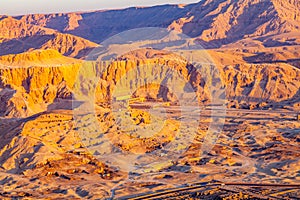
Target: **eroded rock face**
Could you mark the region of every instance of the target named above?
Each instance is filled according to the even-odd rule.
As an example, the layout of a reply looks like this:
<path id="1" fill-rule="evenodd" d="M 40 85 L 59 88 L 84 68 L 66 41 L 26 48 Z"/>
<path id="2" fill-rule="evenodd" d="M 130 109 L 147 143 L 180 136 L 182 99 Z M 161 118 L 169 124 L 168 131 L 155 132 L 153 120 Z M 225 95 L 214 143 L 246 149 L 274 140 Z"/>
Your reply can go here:
<path id="1" fill-rule="evenodd" d="M 209 0 L 205 1 L 202 1 L 193 7 L 191 11 L 184 17 L 172 23 L 169 28 L 180 31 L 192 37 L 197 37 L 206 42 L 215 41 L 216 45 L 232 42 L 243 38 L 254 37 L 273 34 L 280 34 L 288 32 L 299 31 L 300 14 L 299 11 L 300 6 L 298 1 L 291 1 L 269 0 L 264 1 L 256 0 L 241 0 L 237 1 L 229 0 L 220 0 L 218 1 Z"/>
<path id="2" fill-rule="evenodd" d="M 159 6 L 148 8 L 130 8 L 122 10 L 92 12 L 88 13 L 80 13 L 37 15 L 29 15 L 18 17 L 21 21 L 31 24 L 37 24 L 40 26 L 57 30 L 64 33 L 68 33 L 88 39 L 88 40 L 100 43 L 111 36 L 127 30 L 143 27 L 166 27 L 186 34 L 192 37 L 197 37 L 202 40 L 209 43 L 209 47 L 216 45 L 220 46 L 224 44 L 234 42 L 243 38 L 251 38 L 264 35 L 265 36 L 290 32 L 299 31 L 300 16 L 299 9 L 299 1 L 295 0 L 288 1 L 274 0 L 267 0 L 263 1 L 257 0 L 240 0 L 236 1 L 230 0 L 206 0 L 198 3 L 184 6 L 180 5 L 173 5 Z M 97 31 L 93 31 L 96 27 Z"/>
<path id="3" fill-rule="evenodd" d="M 57 98 L 68 99 L 72 98 L 71 92 L 76 76 L 76 69 L 79 70 L 80 64 L 61 67 L 39 67 L 25 68 L 3 69 L 0 70 L 1 78 L 1 84 L 3 91 L 9 91 L 13 92 L 12 98 L 7 98 L 7 92 L 3 94 L 4 101 L 1 102 L 3 108 L 1 111 L 2 115 L 6 116 L 23 117 L 47 110 L 47 106 L 54 102 Z M 73 74 L 69 72 L 73 70 Z"/>
<path id="4" fill-rule="evenodd" d="M 29 24 L 27 22 L 18 20 L 11 17 L 5 17 L 2 19 L 0 19 L 0 46 L 1 50 L 0 55 L 16 54 L 34 50 L 39 49 L 45 50 L 48 49 L 53 49 L 58 51 L 62 54 L 67 56 L 79 58 L 83 58 L 88 54 L 91 49 L 97 46 L 97 44 L 83 38 L 78 37 L 70 34 L 64 34 L 52 29 L 46 28 L 40 26 Z"/>
<path id="5" fill-rule="evenodd" d="M 226 81 L 227 89 L 227 95 L 229 99 L 235 99 L 240 101 L 242 100 L 250 102 L 278 102 L 291 99 L 297 96 L 299 88 L 300 80 L 299 78 L 300 72 L 295 68 L 286 64 L 264 64 L 260 65 L 252 64 L 241 64 L 234 66 L 229 66 L 222 69 L 223 73 L 223 76 Z"/>
<path id="6" fill-rule="evenodd" d="M 1 81 L 1 116 L 8 116 L 21 117 L 28 116 L 53 108 L 61 108 L 65 107 L 72 108 L 71 102 L 61 101 L 59 100 L 71 100 L 74 96 L 74 94 L 94 99 L 95 102 L 106 102 L 112 99 L 114 92 L 121 89 L 119 87 L 131 90 L 131 95 L 154 99 L 153 98 L 174 102 L 176 98 L 168 86 L 185 87 L 185 84 L 191 85 L 192 90 L 190 93 L 196 92 L 200 102 L 209 101 L 211 91 L 209 90 L 207 78 L 184 60 L 184 59 L 166 52 L 160 52 L 153 50 L 141 50 L 139 53 L 131 55 L 125 55 L 118 60 L 108 64 L 103 63 L 87 62 L 83 64 L 71 64 L 67 66 L 45 67 L 13 68 L 0 69 Z M 242 102 L 257 104 L 264 102 L 268 103 L 285 101 L 295 98 L 298 93 L 300 83 L 299 76 L 300 78 L 299 70 L 287 64 L 267 64 L 263 65 L 249 64 L 241 64 L 233 66 L 218 67 L 220 77 L 214 77 L 220 79 L 221 87 L 225 87 L 227 99 Z M 155 80 L 158 84 L 149 85 L 145 77 L 159 77 Z M 52 105 L 61 103 L 67 105 Z M 184 82 L 177 82 L 181 78 Z M 184 85 L 175 85 L 179 83 Z"/>

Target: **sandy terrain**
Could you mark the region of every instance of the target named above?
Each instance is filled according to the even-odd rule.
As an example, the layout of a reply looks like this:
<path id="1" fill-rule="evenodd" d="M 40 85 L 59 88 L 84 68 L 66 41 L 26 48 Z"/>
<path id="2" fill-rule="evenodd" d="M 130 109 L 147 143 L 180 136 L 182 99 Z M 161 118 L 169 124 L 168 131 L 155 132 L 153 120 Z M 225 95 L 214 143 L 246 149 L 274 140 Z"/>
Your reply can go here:
<path id="1" fill-rule="evenodd" d="M 182 183 L 211 182 L 215 181 L 226 182 L 264 183 L 285 184 L 299 184 L 299 155 L 299 139 L 300 122 L 296 120 L 296 112 L 288 110 L 257 110 L 251 111 L 247 110 L 229 109 L 223 131 L 210 153 L 199 157 L 199 150 L 204 136 L 201 130 L 190 148 L 175 162 L 169 162 L 152 165 L 142 172 L 135 170 L 129 173 L 111 169 L 106 167 L 93 157 L 87 149 L 81 147 L 80 142 L 72 121 L 72 112 L 63 110 L 43 114 L 20 121 L 10 120 L 1 120 L 1 132 L 5 134 L 6 140 L 2 140 L 1 145 L 9 144 L 2 153 L 2 156 L 10 152 L 14 161 L 4 160 L 1 156 L 2 169 L 0 174 L 1 178 L 1 195 L 5 197 L 48 198 L 57 198 L 62 197 L 67 198 L 102 198 L 112 196 L 111 189 L 115 187 L 114 196 L 118 197 L 160 189 L 180 186 Z M 206 130 L 209 111 L 202 111 L 201 124 L 200 129 Z M 31 146 L 33 150 L 28 149 L 25 154 L 23 145 Z M 296 190 L 290 194 L 296 196 L 300 191 Z M 177 107 L 169 108 L 176 113 Z M 46 126 L 52 128 L 47 130 Z M 57 133 L 56 128 L 60 129 Z"/>

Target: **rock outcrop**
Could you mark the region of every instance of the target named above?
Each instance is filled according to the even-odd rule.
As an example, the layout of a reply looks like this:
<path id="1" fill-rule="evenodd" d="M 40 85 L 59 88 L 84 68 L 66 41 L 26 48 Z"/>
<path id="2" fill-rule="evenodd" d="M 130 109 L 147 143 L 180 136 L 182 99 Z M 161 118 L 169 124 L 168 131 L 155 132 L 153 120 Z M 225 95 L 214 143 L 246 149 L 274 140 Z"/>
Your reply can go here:
<path id="1" fill-rule="evenodd" d="M 40 26 L 29 24 L 23 21 L 18 20 L 11 17 L 7 17 L 0 20 L 0 47 L 1 51 L 0 55 L 16 54 L 34 50 L 39 49 L 53 49 L 58 51 L 62 54 L 67 56 L 79 58 L 83 58 L 89 53 L 91 49 L 97 46 L 97 44 L 76 36 L 68 34 L 64 34 L 52 29 L 46 28 Z"/>
<path id="2" fill-rule="evenodd" d="M 245 38 L 251 38 L 261 36 L 268 36 L 276 34 L 281 34 L 294 31 L 299 32 L 300 28 L 300 6 L 298 1 L 294 0 L 289 1 L 267 0 L 262 1 L 260 0 L 237 0 L 220 0 L 216 1 L 212 0 L 205 0 L 207 1 L 202 1 L 193 7 L 191 11 L 184 17 L 172 23 L 169 28 L 181 31 L 189 36 L 198 38 L 204 42 L 214 44 L 218 46 L 236 41 Z"/>
<path id="3" fill-rule="evenodd" d="M 202 72 L 197 70 L 183 58 L 169 52 L 148 49 L 144 49 L 125 55 L 108 65 L 89 61 L 84 63 L 79 62 L 71 63 L 69 65 L 41 67 L 41 66 L 18 68 L 4 68 L 0 70 L 1 80 L 1 116 L 8 116 L 21 117 L 27 116 L 50 109 L 51 107 L 56 108 L 55 103 L 61 99 L 71 100 L 75 94 L 84 96 L 88 98 L 94 98 L 96 102 L 105 102 L 109 101 L 116 90 L 120 91 L 124 88 L 132 92 L 131 95 L 157 99 L 161 98 L 161 100 L 175 102 L 177 98 L 167 86 L 178 88 L 190 85 L 191 90 L 185 93 L 196 93 L 200 101 L 208 103 L 211 91 L 207 77 Z M 257 105 L 263 103 L 269 104 L 288 100 L 294 98 L 298 93 L 300 82 L 300 70 L 287 64 L 279 64 L 254 64 L 218 65 L 219 77 L 211 77 L 214 79 L 220 79 L 219 89 L 225 88 L 227 99 Z M 33 58 L 39 60 L 38 56 L 45 55 L 37 51 L 30 59 L 25 57 L 29 54 L 17 55 L 22 57 L 24 62 Z M 61 106 L 61 108 L 72 108 L 72 105 L 69 101 L 69 105 Z M 151 85 L 151 77 L 155 77 L 155 84 Z M 16 57 L 9 57 L 7 59 L 11 61 Z M 57 56 L 59 54 L 51 51 L 53 55 Z M 94 76 L 99 81 L 92 81 Z M 146 87 L 143 90 L 139 89 L 141 86 Z M 164 85 L 164 87 L 157 87 L 157 85 Z"/>

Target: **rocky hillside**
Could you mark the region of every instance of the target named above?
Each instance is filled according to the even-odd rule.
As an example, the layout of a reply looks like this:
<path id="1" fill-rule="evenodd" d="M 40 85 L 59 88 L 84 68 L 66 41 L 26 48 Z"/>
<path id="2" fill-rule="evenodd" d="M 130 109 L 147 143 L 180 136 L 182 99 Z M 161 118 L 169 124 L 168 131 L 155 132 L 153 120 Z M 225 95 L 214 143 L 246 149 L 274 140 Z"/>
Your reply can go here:
<path id="1" fill-rule="evenodd" d="M 28 24 L 24 22 L 22 22 L 11 17 L 3 16 L 2 18 L 1 16 L 0 27 L 1 27 L 0 32 L 0 37 L 2 40 L 7 39 L 21 38 L 34 36 L 35 35 L 49 35 L 57 33 L 57 31 L 55 30 Z"/>
<path id="2" fill-rule="evenodd" d="M 278 0 L 203 0 L 198 3 L 184 6 L 173 6 L 169 5 L 146 8 L 131 8 L 120 10 L 114 10 L 85 13 L 54 14 L 44 15 L 29 15 L 17 17 L 21 21 L 32 24 L 54 29 L 64 33 L 68 33 L 79 36 L 98 43 L 117 33 L 135 28 L 146 27 L 167 27 L 184 33 L 192 37 L 197 37 L 207 47 L 211 48 L 234 42 L 246 38 L 254 38 L 260 36 L 270 36 L 276 34 L 295 32 L 299 32 L 300 16 L 300 12 L 299 1 L 295 0 L 282 1 Z"/>
<path id="3" fill-rule="evenodd" d="M 64 56 L 57 51 L 52 49 L 48 49 L 46 50 L 32 50 L 34 51 L 18 54 L 13 54 L 2 56 L 0 56 L 0 66 L 3 67 L 18 68 L 39 66 L 50 67 L 59 66 L 63 65 L 61 64 L 68 65 L 81 62 L 80 60 Z"/>
<path id="4" fill-rule="evenodd" d="M 29 24 L 23 21 L 17 20 L 11 17 L 3 17 L 0 21 L 0 48 L 1 50 L 0 55 L 15 54 L 22 53 L 27 51 L 31 51 L 37 49 L 53 49 L 59 51 L 61 54 L 72 57 L 81 58 L 85 57 L 91 49 L 98 45 L 87 40 L 73 35 L 60 33 L 56 30 L 51 29 Z"/>
<path id="5" fill-rule="evenodd" d="M 184 5 L 169 5 L 140 8 L 131 8 L 119 10 L 107 10 L 92 12 L 81 13 L 53 14 L 34 14 L 16 17 L 0 16 L 0 46 L 1 50 L 0 55 L 16 54 L 37 49 L 54 49 L 66 56 L 78 58 L 85 58 L 92 48 L 97 47 L 96 43 L 100 43 L 111 36 L 130 29 L 146 27 L 162 27 L 184 33 L 191 37 L 196 38 L 199 43 L 206 48 L 225 47 L 223 48 L 258 47 L 296 46 L 300 44 L 300 30 L 299 26 L 300 22 L 299 3 L 297 0 L 282 1 L 276 0 L 256 0 L 252 1 L 248 0 L 203 0 L 196 4 Z"/>
<path id="6" fill-rule="evenodd" d="M 106 10 L 93 12 L 83 13 L 54 14 L 42 15 L 43 14 L 21 16 L 17 18 L 24 22 L 45 27 L 54 29 L 64 33 L 68 33 L 85 38 L 92 41 L 99 43 L 111 36 L 124 31 L 136 28 L 147 27 L 167 27 L 173 20 L 184 16 L 194 5 L 189 5 L 185 6 L 181 5 L 165 5 L 163 6 L 157 6 L 145 8 L 139 7 L 135 7 L 119 10 Z"/>
<path id="7" fill-rule="evenodd" d="M 152 77 L 159 77 L 155 79 L 158 84 L 165 84 L 166 80 L 171 81 L 177 88 L 184 87 L 179 80 L 182 75 L 186 83 L 190 84 L 200 100 L 210 102 L 209 93 L 210 95 L 209 82 L 204 79 L 204 75 L 194 70 L 193 66 L 183 58 L 171 53 L 155 50 L 145 49 L 133 52 L 129 55 L 124 56 L 107 66 L 99 63 L 89 62 L 83 65 L 79 62 L 56 66 L 40 66 L 25 68 L 1 68 L 0 73 L 1 88 L 0 95 L 1 99 L 0 110 L 1 115 L 11 117 L 11 116 L 18 117 L 30 116 L 37 113 L 58 108 L 67 109 L 72 109 L 72 102 L 70 101 L 75 95 L 86 94 L 87 90 L 91 98 L 95 97 L 95 102 L 106 102 L 111 99 L 115 89 L 116 84 L 120 84 L 119 86 L 132 90 L 139 87 L 143 81 L 147 80 L 148 75 Z M 226 90 L 227 99 L 237 105 L 245 104 L 247 108 L 257 108 L 271 105 L 277 102 L 287 101 L 296 98 L 299 92 L 300 78 L 300 71 L 288 64 L 248 64 L 227 65 L 217 65 L 220 72 L 220 77 L 214 77 L 221 79 L 220 88 L 225 86 Z M 176 99 L 169 88 L 166 88 L 148 85 L 147 90 L 137 90 L 134 95 L 167 101 L 176 102 Z M 37 52 L 31 55 L 38 63 L 46 53 Z M 50 60 L 63 59 L 58 53 L 51 52 L 53 57 Z M 137 70 L 133 70 L 131 76 L 125 76 L 125 74 L 138 66 L 142 67 Z M 95 76 L 99 77 L 99 82 L 93 83 L 91 77 Z M 146 68 L 142 71 L 143 66 L 156 66 L 155 70 Z M 17 57 L 0 57 L 0 59 L 14 60 Z M 25 54 L 19 56 L 28 60 L 30 55 Z M 173 71 L 181 75 L 180 76 L 168 75 Z M 290 106 L 296 105 L 296 102 Z"/>
<path id="8" fill-rule="evenodd" d="M 295 0 L 284 1 L 274 0 L 237 0 L 239 1 L 233 0 L 207 0 L 201 2 L 192 8 L 192 10 L 184 17 L 173 22 L 169 27 L 176 30 L 181 31 L 192 37 L 196 37 L 205 42 L 214 42 L 215 45 L 219 46 L 223 44 L 230 43 L 245 38 L 270 35 L 291 32 L 299 32 L 300 28 L 300 6 L 299 1 Z"/>

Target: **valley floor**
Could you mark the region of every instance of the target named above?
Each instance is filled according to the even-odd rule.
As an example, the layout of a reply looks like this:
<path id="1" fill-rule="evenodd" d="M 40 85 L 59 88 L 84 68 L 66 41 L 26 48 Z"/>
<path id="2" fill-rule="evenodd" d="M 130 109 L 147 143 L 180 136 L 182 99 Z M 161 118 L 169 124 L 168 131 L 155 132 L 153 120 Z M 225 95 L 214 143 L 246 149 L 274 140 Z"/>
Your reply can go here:
<path id="1" fill-rule="evenodd" d="M 178 197 L 186 195 L 195 198 L 200 197 L 231 198 L 248 199 L 259 198 L 280 199 L 284 198 L 295 199 L 300 196 L 300 151 L 299 147 L 300 139 L 300 121 L 296 121 L 297 112 L 283 109 L 267 110 L 252 110 L 228 109 L 223 130 L 210 153 L 200 156 L 201 142 L 205 136 L 200 134 L 188 150 L 176 162 L 172 161 L 153 166 L 153 170 L 141 172 L 133 171 L 128 174 L 103 165 L 81 147 L 71 150 L 64 144 L 64 148 L 60 148 L 59 158 L 49 157 L 47 161 L 34 167 L 27 165 L 12 166 L 10 170 L 0 169 L 0 193 L 3 198 L 23 198 L 29 199 L 44 198 L 101 198 L 120 198 L 135 194 L 146 194 L 152 191 L 159 191 L 171 188 L 180 188 L 188 184 L 207 183 L 199 188 L 185 192 L 180 191 L 168 193 L 170 199 L 175 193 Z M 14 129 L 24 128 L 28 124 L 42 119 L 45 124 L 56 126 L 59 122 L 63 127 L 63 120 L 73 117 L 71 111 L 54 111 L 50 113 L 44 114 L 36 118 L 30 118 L 21 126 L 16 125 Z M 268 186 L 264 187 L 252 186 L 238 186 L 226 185 L 226 183 L 280 184 L 286 186 L 296 185 L 290 188 Z M 0 157 L 3 163 L 4 155 L 13 157 L 15 153 L 15 160 L 19 159 L 25 155 L 17 156 L 18 151 L 12 148 Z M 46 147 L 53 145 L 51 148 L 59 148 L 46 141 L 48 132 L 36 138 Z M 203 110 L 200 129 L 206 130 L 207 121 L 205 113 L 210 110 Z M 32 157 L 37 158 L 46 152 L 36 150 Z M 43 116 L 51 114 L 57 116 L 55 120 Z M 2 130 L 6 130 L 5 121 L 1 125 Z M 23 134 L 16 137 L 30 137 Z M 176 110 L 175 106 L 169 110 Z M 9 133 L 4 138 L 8 139 Z M 10 134 L 14 131 L 9 130 Z"/>

